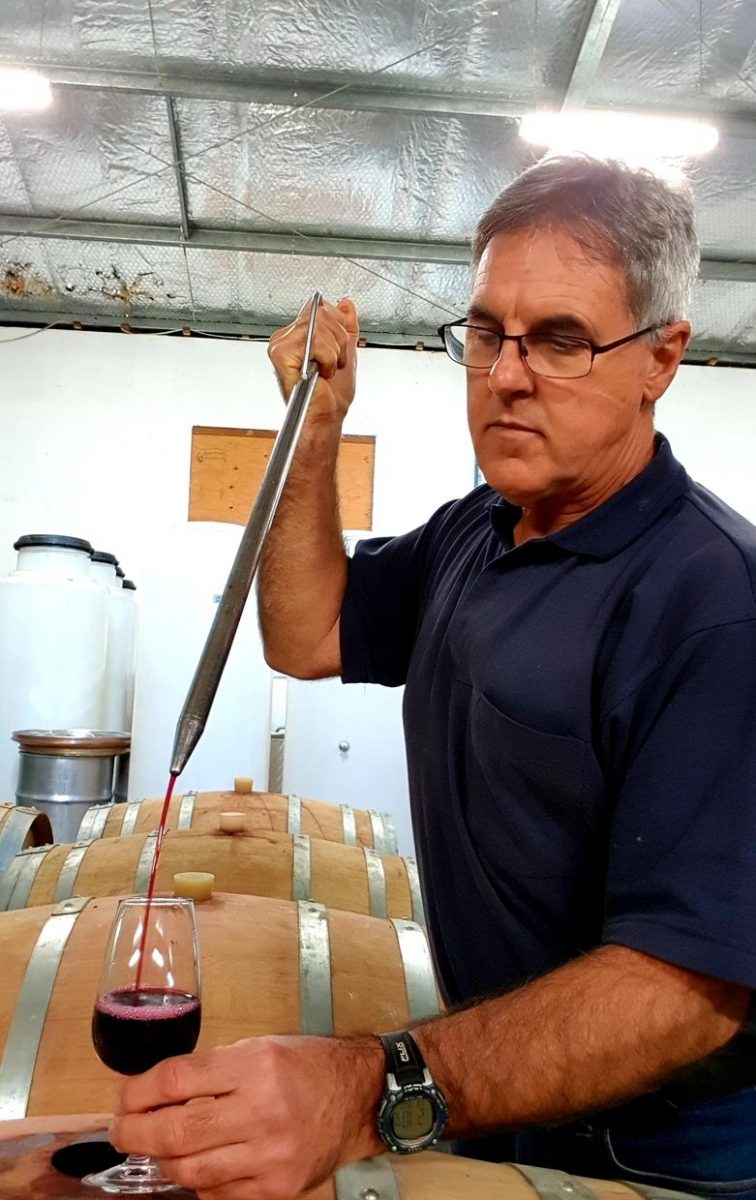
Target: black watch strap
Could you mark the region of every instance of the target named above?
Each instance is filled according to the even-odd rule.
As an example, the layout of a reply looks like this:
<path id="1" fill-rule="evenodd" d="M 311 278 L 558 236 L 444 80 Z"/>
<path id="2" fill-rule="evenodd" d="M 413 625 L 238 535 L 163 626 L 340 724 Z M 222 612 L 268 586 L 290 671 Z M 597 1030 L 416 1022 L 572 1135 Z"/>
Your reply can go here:
<path id="1" fill-rule="evenodd" d="M 423 1081 L 426 1065 L 421 1053 L 412 1035 L 406 1031 L 379 1035 L 386 1054 L 388 1068 L 395 1078 L 400 1087 Z"/>

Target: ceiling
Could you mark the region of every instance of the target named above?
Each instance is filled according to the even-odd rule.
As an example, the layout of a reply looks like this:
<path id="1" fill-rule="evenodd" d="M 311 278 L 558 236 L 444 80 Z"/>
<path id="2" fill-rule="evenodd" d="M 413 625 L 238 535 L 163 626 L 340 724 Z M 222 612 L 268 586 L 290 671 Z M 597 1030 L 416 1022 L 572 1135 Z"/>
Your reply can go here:
<path id="1" fill-rule="evenodd" d="M 311 291 L 356 297 L 366 338 L 370 343 L 434 345 L 434 328 L 463 311 L 467 303 L 469 238 L 479 214 L 498 191 L 536 156 L 519 137 L 517 117 L 536 107 L 593 107 L 710 115 L 720 130 L 720 145 L 692 168 L 704 260 L 695 298 L 692 360 L 756 364 L 756 0 L 331 0 L 4 0 L 0 9 L 0 65 L 35 65 L 54 82 L 55 102 L 44 112 L 0 113 L 0 323 L 200 331 L 261 337 L 291 318 Z"/>

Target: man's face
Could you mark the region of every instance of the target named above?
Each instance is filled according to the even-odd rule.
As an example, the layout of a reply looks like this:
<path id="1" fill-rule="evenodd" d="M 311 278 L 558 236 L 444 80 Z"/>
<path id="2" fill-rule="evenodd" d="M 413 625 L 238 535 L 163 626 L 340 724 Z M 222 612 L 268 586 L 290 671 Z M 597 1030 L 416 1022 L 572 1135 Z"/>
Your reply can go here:
<path id="1" fill-rule="evenodd" d="M 643 339 L 595 358 L 590 375 L 576 379 L 553 379 L 533 374 L 521 359 L 516 342 L 505 342 L 496 364 L 489 370 L 467 370 L 468 419 L 477 459 L 487 482 L 510 501 L 529 509 L 543 502 L 557 511 L 587 511 L 644 467 L 651 454 L 652 412 L 647 384 L 654 355 Z M 627 305 L 624 272 L 614 265 L 592 261 L 566 231 L 527 229 L 494 237 L 485 250 L 475 278 L 469 316 L 470 322 L 507 333 L 552 332 L 587 338 L 597 344 L 609 343 L 636 330 Z"/>

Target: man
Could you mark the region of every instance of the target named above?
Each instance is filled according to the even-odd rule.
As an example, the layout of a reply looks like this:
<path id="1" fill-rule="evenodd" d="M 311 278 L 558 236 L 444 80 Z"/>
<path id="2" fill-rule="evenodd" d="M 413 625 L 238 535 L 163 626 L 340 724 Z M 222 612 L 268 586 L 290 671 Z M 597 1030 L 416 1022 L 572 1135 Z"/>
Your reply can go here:
<path id="1" fill-rule="evenodd" d="M 614 1175 L 714 1195 L 756 1195 L 756 1055 L 746 1020 L 756 976 L 756 530 L 689 478 L 653 427 L 654 406 L 675 375 L 689 337 L 685 305 L 698 263 L 690 200 L 649 174 L 586 159 L 550 159 L 538 164 L 504 191 L 481 220 L 474 243 L 475 276 L 468 317 L 443 331 L 447 352 L 467 370 L 469 430 L 487 485 L 441 509 L 412 534 L 363 542 L 350 562 L 343 551 L 334 482 L 341 425 L 354 393 L 357 316 L 352 302 L 322 305 L 313 351 L 322 375 L 265 555 L 259 596 L 266 655 L 272 667 L 300 677 L 406 684 L 405 723 L 415 833 L 435 962 L 448 1003 L 463 1007 L 384 1047 L 376 1040 L 259 1039 L 167 1064 L 125 1086 L 115 1137 L 124 1148 L 159 1155 L 176 1178 L 211 1200 L 250 1200 L 297 1195 L 344 1162 L 413 1140 L 377 1120 L 388 1064 L 399 1074 L 418 1048 L 439 1093 L 423 1092 L 416 1141 L 427 1137 L 427 1116 L 451 1138 L 518 1131 L 509 1141 L 479 1143 L 481 1152 L 598 1176 Z M 271 339 L 270 354 L 286 394 L 302 366 L 305 314 Z"/>

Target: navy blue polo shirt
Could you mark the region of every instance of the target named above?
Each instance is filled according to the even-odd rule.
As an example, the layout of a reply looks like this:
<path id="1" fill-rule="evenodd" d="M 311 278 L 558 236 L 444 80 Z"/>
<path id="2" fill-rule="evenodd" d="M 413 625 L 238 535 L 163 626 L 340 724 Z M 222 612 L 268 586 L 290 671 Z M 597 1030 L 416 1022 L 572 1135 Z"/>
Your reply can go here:
<path id="1" fill-rule="evenodd" d="M 521 513 L 485 485 L 438 510 L 423 527 L 397 538 L 362 541 L 351 561 L 341 624 L 343 681 L 406 685 L 404 715 L 413 824 L 433 953 L 447 1002 L 457 1003 L 524 983 L 603 943 L 618 943 L 722 980 L 756 986 L 756 528 L 687 476 L 663 437 L 657 437 L 656 455 L 646 469 L 605 503 L 563 531 L 513 547 L 513 527 Z"/>

